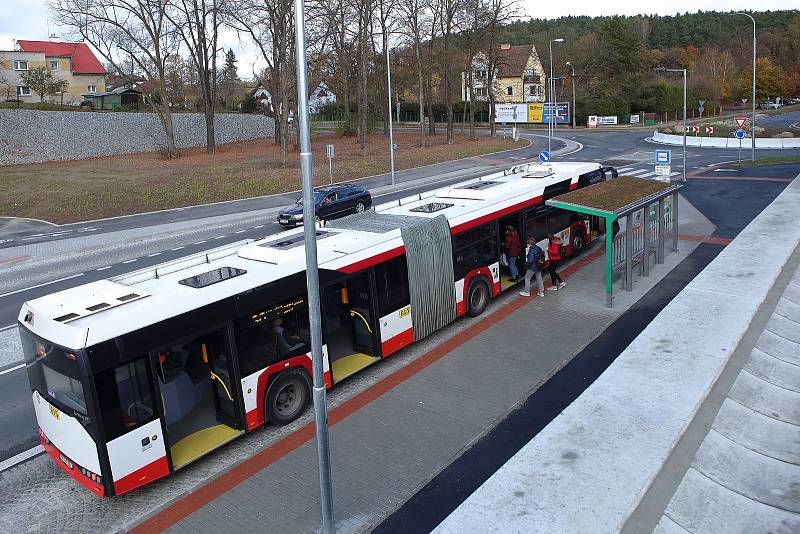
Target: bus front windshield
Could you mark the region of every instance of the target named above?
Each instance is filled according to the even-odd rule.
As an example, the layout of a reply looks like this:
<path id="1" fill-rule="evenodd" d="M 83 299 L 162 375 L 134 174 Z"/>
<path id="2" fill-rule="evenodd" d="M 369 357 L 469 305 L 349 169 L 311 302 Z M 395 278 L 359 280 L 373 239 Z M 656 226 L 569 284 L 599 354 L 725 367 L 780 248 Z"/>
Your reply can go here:
<path id="1" fill-rule="evenodd" d="M 24 328 L 19 328 L 22 343 L 25 362 L 31 386 L 43 397 L 53 401 L 57 404 L 86 416 L 87 410 L 83 386 L 81 380 L 81 375 L 75 352 L 55 345 L 31 333 Z"/>

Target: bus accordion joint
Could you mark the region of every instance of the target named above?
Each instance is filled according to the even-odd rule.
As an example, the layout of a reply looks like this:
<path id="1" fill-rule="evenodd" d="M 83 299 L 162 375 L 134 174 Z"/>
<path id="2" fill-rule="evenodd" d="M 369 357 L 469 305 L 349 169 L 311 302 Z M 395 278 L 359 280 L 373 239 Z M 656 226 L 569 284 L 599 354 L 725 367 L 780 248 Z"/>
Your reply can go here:
<path id="1" fill-rule="evenodd" d="M 212 371 L 210 373 L 212 380 L 217 380 L 221 384 L 224 389 L 226 394 L 230 401 L 234 400 L 232 397 L 230 392 L 227 386 L 223 380 L 216 374 Z"/>
<path id="2" fill-rule="evenodd" d="M 366 319 L 362 314 L 354 310 L 350 310 L 350 314 L 352 318 L 353 317 L 358 316 L 364 323 L 369 333 L 373 333 L 368 321 Z"/>

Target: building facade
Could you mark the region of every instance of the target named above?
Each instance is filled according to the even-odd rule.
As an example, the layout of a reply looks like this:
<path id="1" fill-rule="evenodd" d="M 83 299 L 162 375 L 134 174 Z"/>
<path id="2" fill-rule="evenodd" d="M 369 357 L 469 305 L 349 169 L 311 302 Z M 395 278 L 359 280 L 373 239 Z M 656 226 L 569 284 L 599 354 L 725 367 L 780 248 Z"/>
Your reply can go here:
<path id="1" fill-rule="evenodd" d="M 22 77 L 24 73 L 38 67 L 45 67 L 51 71 L 55 80 L 64 80 L 67 84 L 63 92 L 47 96 L 44 101 L 59 102 L 70 105 L 79 105 L 83 100 L 83 94 L 105 92 L 105 69 L 88 46 L 84 43 L 18 40 L 15 51 L 0 51 L 0 79 L 3 83 L 0 88 L 4 100 L 18 99 L 23 102 L 37 103 L 42 101 L 39 95 L 26 85 Z"/>
<path id="2" fill-rule="evenodd" d="M 501 44 L 498 53 L 498 57 L 495 75 L 492 80 L 488 80 L 488 59 L 484 53 L 478 53 L 473 59 L 473 83 L 476 101 L 489 101 L 489 91 L 494 91 L 496 103 L 541 103 L 546 101 L 546 73 L 534 46 L 530 45 L 513 46 L 509 44 Z M 470 97 L 467 73 L 462 73 L 462 100 L 469 101 Z"/>

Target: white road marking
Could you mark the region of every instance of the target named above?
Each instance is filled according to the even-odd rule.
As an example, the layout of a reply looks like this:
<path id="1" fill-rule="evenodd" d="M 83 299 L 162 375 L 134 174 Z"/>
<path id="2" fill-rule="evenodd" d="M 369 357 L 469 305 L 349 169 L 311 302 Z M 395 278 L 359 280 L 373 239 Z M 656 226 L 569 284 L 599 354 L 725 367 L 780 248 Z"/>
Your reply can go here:
<path id="1" fill-rule="evenodd" d="M 0 298 L 24 292 L 33 289 L 45 286 L 64 281 L 82 276 L 86 273 L 80 273 L 74 275 L 62 278 L 39 284 L 25 288 L 2 294 L 0 294 Z"/>
<path id="2" fill-rule="evenodd" d="M 220 235 L 222 236 L 218 236 L 214 238 L 215 240 L 220 239 L 222 239 L 228 236 L 224 235 Z"/>
<path id="3" fill-rule="evenodd" d="M 13 325 L 9 325 L 1 327 L 0 328 L 0 332 L 13 328 L 14 328 L 18 325 L 14 324 L 11 324 Z"/>
<path id="4" fill-rule="evenodd" d="M 263 227 L 265 225 L 257 225 L 259 226 L 255 226 L 252 228 L 258 229 Z"/>
<path id="5" fill-rule="evenodd" d="M 16 455 L 0 463 L 0 472 L 1 472 L 7 469 L 25 461 L 44 452 L 44 449 L 42 445 L 37 445 L 37 446 Z"/>
<path id="6" fill-rule="evenodd" d="M 154 253 L 147 256 L 148 257 L 154 257 L 158 256 L 162 254 L 161 252 L 156 252 L 158 253 Z"/>
<path id="7" fill-rule="evenodd" d="M 205 243 L 207 242 L 204 240 L 202 240 L 193 244 L 198 245 Z"/>
<path id="8" fill-rule="evenodd" d="M 177 251 L 180 250 L 184 248 L 185 247 L 182 246 L 174 248 L 170 249 L 173 251 Z"/>
<path id="9" fill-rule="evenodd" d="M 239 230 L 241 231 L 236 231 L 235 234 L 240 234 L 246 232 L 246 230 Z"/>
<path id="10" fill-rule="evenodd" d="M 91 232 L 99 230 L 99 228 L 85 228 L 77 230 L 79 233 L 84 232 Z"/>
<path id="11" fill-rule="evenodd" d="M 24 363 L 2 371 L 0 371 L 0 376 L 14 371 L 25 367 Z"/>
<path id="12" fill-rule="evenodd" d="M 658 173 L 657 173 L 653 171 L 643 174 L 640 175 L 637 177 L 642 178 L 648 178 L 656 176 L 658 176 Z"/>
<path id="13" fill-rule="evenodd" d="M 111 266 L 103 266 L 105 267 L 97 268 L 96 271 L 101 271 L 106 270 L 111 268 Z"/>
<path id="14" fill-rule="evenodd" d="M 632 167 L 624 167 L 626 168 L 622 168 L 618 169 L 618 172 L 629 172 L 635 169 Z"/>
<path id="15" fill-rule="evenodd" d="M 132 263 L 138 260 L 138 258 L 135 258 L 130 260 L 124 261 L 121 263 L 126 264 Z"/>
<path id="16" fill-rule="evenodd" d="M 648 169 L 638 169 L 636 170 L 635 170 L 627 172 L 627 174 L 632 175 L 642 174 L 643 173 L 648 172 Z"/>

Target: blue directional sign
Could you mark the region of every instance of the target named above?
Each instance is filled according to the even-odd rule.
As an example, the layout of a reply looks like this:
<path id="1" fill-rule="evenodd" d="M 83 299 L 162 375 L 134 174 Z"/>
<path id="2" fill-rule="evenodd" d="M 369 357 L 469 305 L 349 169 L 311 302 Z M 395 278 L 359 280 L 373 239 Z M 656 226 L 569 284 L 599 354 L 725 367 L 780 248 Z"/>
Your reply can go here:
<path id="1" fill-rule="evenodd" d="M 740 140 L 745 138 L 746 134 L 745 130 L 744 130 L 740 128 L 735 131 L 735 137 Z"/>
<path id="2" fill-rule="evenodd" d="M 655 150 L 655 163 L 662 165 L 667 165 L 671 164 L 671 150 Z"/>
<path id="3" fill-rule="evenodd" d="M 545 151 L 540 152 L 539 157 L 540 161 L 543 163 L 549 162 L 551 157 L 551 156 L 550 152 L 545 150 Z"/>

